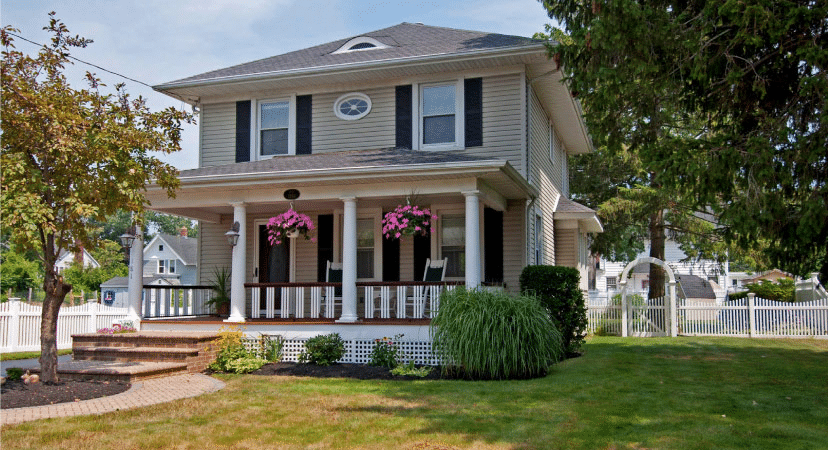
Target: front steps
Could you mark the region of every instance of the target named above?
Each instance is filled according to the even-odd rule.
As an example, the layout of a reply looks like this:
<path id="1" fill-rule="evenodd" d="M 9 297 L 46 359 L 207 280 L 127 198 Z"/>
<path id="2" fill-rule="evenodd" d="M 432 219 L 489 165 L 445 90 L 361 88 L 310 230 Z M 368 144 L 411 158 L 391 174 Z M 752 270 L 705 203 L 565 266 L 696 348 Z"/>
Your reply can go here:
<path id="1" fill-rule="evenodd" d="M 88 380 L 133 382 L 139 380 L 183 373 L 198 373 L 204 371 L 215 359 L 218 350 L 216 334 L 207 332 L 177 332 L 143 331 L 142 332 L 114 334 L 87 334 L 73 335 L 73 361 L 58 366 L 59 378 L 67 380 Z"/>

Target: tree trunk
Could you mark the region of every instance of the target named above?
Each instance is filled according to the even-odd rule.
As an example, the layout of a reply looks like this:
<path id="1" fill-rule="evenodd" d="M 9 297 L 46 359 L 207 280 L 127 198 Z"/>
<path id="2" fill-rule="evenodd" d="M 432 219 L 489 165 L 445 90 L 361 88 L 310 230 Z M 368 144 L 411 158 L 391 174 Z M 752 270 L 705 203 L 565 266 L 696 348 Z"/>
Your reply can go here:
<path id="1" fill-rule="evenodd" d="M 43 305 L 41 325 L 41 355 L 39 359 L 41 371 L 41 381 L 45 383 L 55 383 L 59 381 L 57 371 L 57 326 L 59 310 L 66 296 L 71 290 L 72 286 L 64 283 L 61 277 L 54 271 L 54 258 L 47 254 L 44 281 L 43 285 L 45 293 Z"/>
<path id="2" fill-rule="evenodd" d="M 665 261 L 665 234 L 664 211 L 660 209 L 650 216 L 649 232 L 650 236 L 650 256 Z M 650 264 L 649 281 L 649 290 L 648 299 L 659 298 L 665 296 L 665 273 L 662 267 L 654 264 Z"/>

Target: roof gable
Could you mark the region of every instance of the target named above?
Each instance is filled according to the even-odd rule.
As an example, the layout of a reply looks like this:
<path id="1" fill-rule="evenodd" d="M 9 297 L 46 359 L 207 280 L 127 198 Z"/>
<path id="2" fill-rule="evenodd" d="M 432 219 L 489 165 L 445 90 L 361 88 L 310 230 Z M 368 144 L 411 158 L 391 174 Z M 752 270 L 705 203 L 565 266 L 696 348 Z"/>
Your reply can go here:
<path id="1" fill-rule="evenodd" d="M 195 265 L 197 258 L 197 239 L 188 237 L 159 233 L 144 247 L 144 254 L 146 255 L 158 241 L 164 242 L 173 253 L 186 265 Z"/>

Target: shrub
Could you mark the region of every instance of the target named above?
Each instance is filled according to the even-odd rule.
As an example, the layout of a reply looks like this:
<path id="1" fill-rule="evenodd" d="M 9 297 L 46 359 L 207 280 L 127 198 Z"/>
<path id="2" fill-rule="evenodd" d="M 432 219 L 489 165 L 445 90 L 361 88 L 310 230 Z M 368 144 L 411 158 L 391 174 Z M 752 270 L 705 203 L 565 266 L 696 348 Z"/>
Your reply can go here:
<path id="1" fill-rule="evenodd" d="M 747 291 L 727 295 L 729 300 L 736 300 L 746 298 L 748 293 L 754 293 L 756 297 L 774 301 L 793 302 L 795 299 L 795 282 L 787 278 L 782 278 L 776 283 L 766 280 L 762 280 L 758 283 L 753 283 L 745 285 Z"/>
<path id="2" fill-rule="evenodd" d="M 545 375 L 548 367 L 562 357 L 561 336 L 545 309 L 535 298 L 523 296 L 515 298 L 506 293 L 480 290 L 469 291 L 460 286 L 452 291 L 444 292 L 441 297 L 439 310 L 430 323 L 434 349 L 444 362 L 444 371 L 474 379 L 504 379 L 527 378 Z"/>
<path id="3" fill-rule="evenodd" d="M 226 328 L 222 327 L 218 333 L 219 337 L 218 344 L 220 349 L 214 362 L 209 367 L 211 370 L 223 372 L 240 373 L 248 373 L 256 370 L 267 362 L 254 356 L 246 349 L 243 343 L 243 339 L 244 335 L 239 326 L 231 326 Z M 258 366 L 251 369 L 256 363 Z"/>
<path id="4" fill-rule="evenodd" d="M 299 363 L 310 363 L 325 366 L 333 364 L 344 356 L 345 352 L 344 342 L 338 333 L 332 333 L 327 335 L 319 335 L 308 340 L 305 345 L 305 350 L 299 354 Z"/>
<path id="5" fill-rule="evenodd" d="M 261 336 L 259 345 L 263 353 L 264 359 L 271 362 L 279 362 L 283 355 L 284 340 L 282 336 L 271 336 L 262 334 Z"/>
<path id="6" fill-rule="evenodd" d="M 414 361 L 409 361 L 409 363 L 399 365 L 392 369 L 391 373 L 396 376 L 412 376 L 416 377 L 423 378 L 429 375 L 432 371 L 432 367 L 424 366 L 418 368 L 414 366 Z"/>
<path id="7" fill-rule="evenodd" d="M 374 366 L 384 367 L 392 369 L 398 366 L 398 359 L 400 355 L 400 351 L 398 346 L 394 341 L 400 339 L 403 335 L 395 335 L 394 338 L 383 337 L 382 339 L 376 339 L 374 347 L 370 356 L 369 365 Z"/>
<path id="8" fill-rule="evenodd" d="M 8 380 L 20 380 L 24 372 L 23 369 L 19 368 L 8 368 L 6 371 Z"/>
<path id="9" fill-rule="evenodd" d="M 567 354 L 573 354 L 578 352 L 585 338 L 587 326 L 587 311 L 584 298 L 579 286 L 580 278 L 579 272 L 573 268 L 554 266 L 527 266 L 522 272 L 520 277 L 521 293 L 525 295 L 535 295 L 547 309 L 563 338 L 563 348 Z"/>

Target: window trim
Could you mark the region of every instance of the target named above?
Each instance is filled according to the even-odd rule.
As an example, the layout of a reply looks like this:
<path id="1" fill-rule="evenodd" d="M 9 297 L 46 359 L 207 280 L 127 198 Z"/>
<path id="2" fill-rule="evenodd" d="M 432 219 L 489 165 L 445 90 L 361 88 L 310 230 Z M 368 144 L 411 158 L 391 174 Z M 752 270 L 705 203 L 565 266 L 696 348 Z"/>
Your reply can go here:
<path id="1" fill-rule="evenodd" d="M 535 264 L 540 265 L 544 264 L 543 256 L 544 256 L 542 241 L 544 240 L 543 218 L 542 214 L 535 213 L 534 236 L 534 241 L 535 247 L 534 251 L 535 255 Z"/>
<path id="2" fill-rule="evenodd" d="M 168 260 L 167 267 L 167 273 L 170 274 L 177 274 L 176 269 L 177 263 L 176 265 L 176 260 L 172 259 Z"/>
<path id="3" fill-rule="evenodd" d="M 464 253 L 467 247 L 465 227 L 466 226 L 465 217 L 465 209 L 459 206 L 443 204 L 445 205 L 431 205 L 432 211 L 440 218 L 436 224 L 434 233 L 432 233 L 432 247 L 431 251 L 432 255 L 438 255 L 431 259 L 440 260 L 446 257 L 443 254 L 443 219 L 446 217 L 455 217 L 463 219 L 464 232 L 463 236 L 464 242 Z M 445 281 L 464 281 L 466 277 L 465 272 L 465 268 L 463 266 L 464 276 L 450 276 L 446 273 Z M 483 261 L 484 256 L 482 252 L 482 244 L 481 246 L 481 261 Z M 420 274 L 415 274 L 416 278 Z M 481 240 L 483 234 L 481 232 Z"/>
<path id="4" fill-rule="evenodd" d="M 464 78 L 432 82 L 412 83 L 412 137 L 415 141 L 412 144 L 412 150 L 433 150 L 437 151 L 446 150 L 461 150 L 465 148 L 465 107 L 464 103 L 465 99 Z M 428 144 L 423 144 L 423 104 L 423 88 L 454 85 L 455 89 L 455 141 L 450 143 Z"/>
<path id="5" fill-rule="evenodd" d="M 158 259 L 158 261 L 156 271 L 157 274 L 166 274 L 166 260 L 162 259 Z"/>
<path id="6" fill-rule="evenodd" d="M 255 122 L 251 121 L 255 124 L 255 130 L 251 134 L 251 138 L 254 142 L 253 148 L 255 149 L 254 160 L 263 160 L 281 156 L 288 156 L 296 154 L 296 131 L 297 127 L 296 106 L 296 95 L 294 94 L 288 97 L 265 98 L 250 102 L 252 106 L 255 110 L 253 112 L 256 118 Z M 261 114 L 261 105 L 269 103 L 279 103 L 282 102 L 288 102 L 288 151 L 286 154 L 266 155 L 262 155 L 261 142 L 261 123 L 262 119 Z"/>
<path id="7" fill-rule="evenodd" d="M 351 92 L 341 96 L 333 103 L 333 112 L 340 120 L 353 121 L 361 119 L 367 116 L 372 111 L 372 102 L 369 96 L 363 93 L 357 92 Z M 343 102 L 354 98 L 358 98 L 367 102 L 367 110 L 359 115 L 353 116 L 343 115 L 339 109 L 340 104 Z"/>

